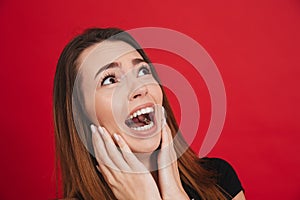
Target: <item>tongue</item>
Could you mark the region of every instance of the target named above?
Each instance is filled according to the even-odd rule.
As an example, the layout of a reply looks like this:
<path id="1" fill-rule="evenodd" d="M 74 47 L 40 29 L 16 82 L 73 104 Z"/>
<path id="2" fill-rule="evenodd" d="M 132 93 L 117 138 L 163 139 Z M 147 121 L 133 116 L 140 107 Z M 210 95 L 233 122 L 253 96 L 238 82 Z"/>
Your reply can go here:
<path id="1" fill-rule="evenodd" d="M 146 115 L 140 115 L 137 117 L 135 117 L 131 120 L 138 126 L 142 126 L 147 124 L 146 121 L 147 120 L 145 116 Z"/>
<path id="2" fill-rule="evenodd" d="M 145 119 L 145 116 L 143 115 L 139 115 L 141 116 L 135 117 L 133 118 L 132 121 L 137 124 L 142 123 L 144 123 Z"/>
<path id="3" fill-rule="evenodd" d="M 146 117 L 143 115 L 139 115 L 138 118 L 140 122 L 144 122 Z"/>

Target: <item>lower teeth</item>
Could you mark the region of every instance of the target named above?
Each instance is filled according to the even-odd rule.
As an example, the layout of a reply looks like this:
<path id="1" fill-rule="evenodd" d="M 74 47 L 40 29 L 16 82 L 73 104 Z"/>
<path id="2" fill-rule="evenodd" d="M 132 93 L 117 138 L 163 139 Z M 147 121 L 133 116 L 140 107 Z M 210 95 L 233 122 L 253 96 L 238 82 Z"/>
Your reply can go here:
<path id="1" fill-rule="evenodd" d="M 133 127 L 131 128 L 137 131 L 142 131 L 150 129 L 152 126 L 153 128 L 154 123 L 151 121 L 150 123 L 141 127 Z"/>

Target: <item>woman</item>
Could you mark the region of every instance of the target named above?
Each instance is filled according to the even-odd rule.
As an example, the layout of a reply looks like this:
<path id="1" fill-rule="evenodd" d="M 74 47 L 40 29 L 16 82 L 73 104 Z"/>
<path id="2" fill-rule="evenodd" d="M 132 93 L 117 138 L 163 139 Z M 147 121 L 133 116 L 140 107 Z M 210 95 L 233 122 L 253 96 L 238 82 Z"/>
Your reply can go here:
<path id="1" fill-rule="evenodd" d="M 240 182 L 231 166 L 226 162 L 220 159 L 198 158 L 184 140 L 179 130 L 167 99 L 154 68 L 144 52 L 130 35 L 116 28 L 101 29 L 95 28 L 86 31 L 74 39 L 65 47 L 58 61 L 54 82 L 54 96 L 53 94 L 56 149 L 57 157 L 60 163 L 63 185 L 63 198 L 92 199 L 224 199 L 233 199 L 238 200 L 245 199 Z"/>

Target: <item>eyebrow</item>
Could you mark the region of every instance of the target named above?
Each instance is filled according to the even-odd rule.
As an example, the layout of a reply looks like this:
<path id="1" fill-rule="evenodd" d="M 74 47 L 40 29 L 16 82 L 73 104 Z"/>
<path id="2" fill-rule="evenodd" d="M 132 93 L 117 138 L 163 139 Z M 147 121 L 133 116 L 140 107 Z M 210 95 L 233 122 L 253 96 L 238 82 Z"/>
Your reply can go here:
<path id="1" fill-rule="evenodd" d="M 99 69 L 95 75 L 94 79 L 96 79 L 97 76 L 102 72 L 106 70 L 111 68 L 120 67 L 120 66 L 117 62 L 114 62 L 110 63 L 106 65 Z M 138 58 L 136 58 L 131 61 L 133 65 L 136 65 L 142 62 L 146 62 L 147 63 L 144 59 Z"/>

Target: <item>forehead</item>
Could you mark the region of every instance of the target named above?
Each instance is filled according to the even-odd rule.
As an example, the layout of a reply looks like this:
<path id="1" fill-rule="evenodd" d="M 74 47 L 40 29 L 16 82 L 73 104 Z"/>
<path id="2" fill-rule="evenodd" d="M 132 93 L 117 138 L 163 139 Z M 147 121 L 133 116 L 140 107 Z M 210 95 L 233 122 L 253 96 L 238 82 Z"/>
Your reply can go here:
<path id="1" fill-rule="evenodd" d="M 124 60 L 124 58 L 131 57 L 135 57 L 142 58 L 140 54 L 136 51 L 136 49 L 127 43 L 122 41 L 106 41 L 108 40 L 101 42 L 89 47 L 82 52 L 78 59 L 80 67 L 85 66 L 97 65 L 98 66 L 103 66 L 107 64 L 112 62 Z"/>
<path id="2" fill-rule="evenodd" d="M 121 63 L 121 66 L 123 62 L 125 64 L 129 63 L 131 64 L 133 60 L 137 58 L 142 59 L 144 58 L 134 49 L 133 50 L 121 56 L 114 61 L 114 62 Z"/>

